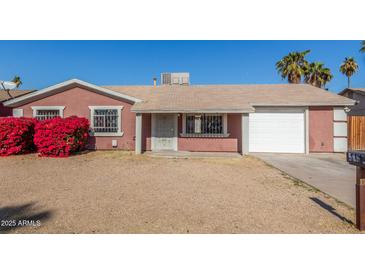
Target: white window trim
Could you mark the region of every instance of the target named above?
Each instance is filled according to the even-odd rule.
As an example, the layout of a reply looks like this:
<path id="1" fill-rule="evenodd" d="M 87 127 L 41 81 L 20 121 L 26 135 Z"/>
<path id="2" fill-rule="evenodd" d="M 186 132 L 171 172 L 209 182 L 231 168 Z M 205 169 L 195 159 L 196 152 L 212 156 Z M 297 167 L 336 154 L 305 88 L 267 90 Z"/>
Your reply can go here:
<path id="1" fill-rule="evenodd" d="M 92 130 L 91 129 L 90 135 L 92 136 L 99 137 L 116 136 L 120 137 L 124 135 L 124 133 L 122 130 L 122 111 L 124 107 L 125 106 L 89 106 L 90 112 L 90 126 Z M 118 131 L 114 133 L 108 133 L 94 132 L 93 130 L 94 126 L 94 122 L 93 115 L 95 109 L 116 109 L 118 112 Z"/>
<path id="2" fill-rule="evenodd" d="M 14 117 L 22 117 L 24 116 L 23 111 L 23 109 L 18 109 L 14 108 L 12 111 L 13 118 Z"/>
<path id="3" fill-rule="evenodd" d="M 228 137 L 229 135 L 227 131 L 227 113 L 183 113 L 182 118 L 183 119 L 182 124 L 183 127 L 182 132 L 182 136 L 193 137 L 200 137 L 198 136 L 205 137 L 211 137 L 213 138 L 218 136 L 216 135 L 220 135 L 223 137 Z M 196 115 L 200 116 L 203 114 L 206 116 L 211 116 L 222 115 L 223 117 L 223 134 L 212 134 L 212 136 L 209 135 L 211 134 L 205 134 L 197 133 L 187 134 L 186 131 L 186 116 L 189 115 Z"/>
<path id="4" fill-rule="evenodd" d="M 39 110 L 59 110 L 60 116 L 62 119 L 64 116 L 64 112 L 65 106 L 32 106 L 31 108 L 33 111 L 33 116 L 35 118 L 37 114 L 38 109 Z"/>

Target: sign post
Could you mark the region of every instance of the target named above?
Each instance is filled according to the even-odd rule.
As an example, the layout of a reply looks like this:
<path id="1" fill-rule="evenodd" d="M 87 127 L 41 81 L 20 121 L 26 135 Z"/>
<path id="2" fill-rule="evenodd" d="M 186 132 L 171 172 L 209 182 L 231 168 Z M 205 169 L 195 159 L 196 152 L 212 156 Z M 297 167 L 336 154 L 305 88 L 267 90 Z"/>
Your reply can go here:
<path id="1" fill-rule="evenodd" d="M 347 153 L 347 161 L 351 164 L 356 166 L 356 227 L 361 231 L 365 231 L 365 151 L 353 151 Z"/>
<path id="2" fill-rule="evenodd" d="M 365 168 L 357 166 L 356 169 L 356 220 L 356 224 L 357 228 L 361 231 L 365 231 Z"/>

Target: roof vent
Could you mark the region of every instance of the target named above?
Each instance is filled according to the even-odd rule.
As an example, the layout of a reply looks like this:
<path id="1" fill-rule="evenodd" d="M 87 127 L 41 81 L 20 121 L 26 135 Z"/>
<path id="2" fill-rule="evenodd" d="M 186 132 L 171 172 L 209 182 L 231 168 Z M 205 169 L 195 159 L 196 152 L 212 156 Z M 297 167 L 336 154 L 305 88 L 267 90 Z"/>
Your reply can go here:
<path id="1" fill-rule="evenodd" d="M 161 81 L 162 85 L 189 85 L 190 81 L 190 77 L 189 73 L 185 72 L 181 72 L 179 73 L 161 73 Z"/>

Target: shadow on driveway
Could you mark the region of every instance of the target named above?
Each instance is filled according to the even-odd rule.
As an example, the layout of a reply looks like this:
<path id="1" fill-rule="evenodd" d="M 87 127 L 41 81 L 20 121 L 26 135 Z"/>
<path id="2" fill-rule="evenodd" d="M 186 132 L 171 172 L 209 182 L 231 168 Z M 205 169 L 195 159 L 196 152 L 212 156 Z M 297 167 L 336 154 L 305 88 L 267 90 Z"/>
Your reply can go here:
<path id="1" fill-rule="evenodd" d="M 30 226 L 35 227 L 39 226 L 43 222 L 49 220 L 53 215 L 52 211 L 48 210 L 35 213 L 34 210 L 35 203 L 33 202 L 28 203 L 16 206 L 0 207 L 0 233 L 8 233 L 15 230 L 25 226 L 29 227 Z"/>

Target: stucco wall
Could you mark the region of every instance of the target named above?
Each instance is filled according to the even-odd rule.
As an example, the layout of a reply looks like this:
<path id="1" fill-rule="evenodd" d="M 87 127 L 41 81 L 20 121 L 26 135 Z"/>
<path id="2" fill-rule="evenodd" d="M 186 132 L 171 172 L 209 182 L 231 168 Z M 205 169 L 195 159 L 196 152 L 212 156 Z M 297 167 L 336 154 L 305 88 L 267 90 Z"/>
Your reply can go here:
<path id="1" fill-rule="evenodd" d="M 65 106 L 64 113 L 64 117 L 75 115 L 81 117 L 85 117 L 90 119 L 90 111 L 89 106 L 123 106 L 121 123 L 121 127 L 124 134 L 122 137 L 90 137 L 89 149 L 112 149 L 112 140 L 117 140 L 118 144 L 118 149 L 129 150 L 134 150 L 135 138 L 135 114 L 130 111 L 132 106 L 131 103 L 115 99 L 102 95 L 96 93 L 80 87 L 75 87 L 54 95 L 32 102 L 16 108 L 19 109 L 23 109 L 23 115 L 26 117 L 32 117 L 33 115 L 32 106 Z"/>
<path id="2" fill-rule="evenodd" d="M 186 138 L 178 138 L 178 151 L 189 151 L 210 152 L 237 152 L 237 139 L 233 138 L 190 138 L 184 137 Z"/>
<path id="3" fill-rule="evenodd" d="M 333 107 L 310 107 L 309 110 L 309 152 L 333 152 Z"/>
<path id="4" fill-rule="evenodd" d="M 227 117 L 227 124 L 228 122 L 227 129 L 228 133 L 230 133 L 230 138 L 233 138 L 237 140 L 237 152 L 242 152 L 242 131 L 241 127 L 242 123 L 241 124 L 242 114 L 228 114 Z"/>
<path id="5" fill-rule="evenodd" d="M 145 113 L 147 114 L 142 114 L 142 151 L 150 151 L 151 149 L 151 114 L 149 114 Z"/>
<path id="6" fill-rule="evenodd" d="M 230 136 L 226 138 L 199 138 L 181 137 L 179 136 L 178 141 L 178 150 L 183 151 L 191 151 L 210 152 L 208 151 L 217 152 L 239 152 L 241 145 L 241 114 L 227 114 L 227 130 Z M 180 114 L 178 124 L 179 134 L 182 133 L 182 116 Z"/>

